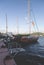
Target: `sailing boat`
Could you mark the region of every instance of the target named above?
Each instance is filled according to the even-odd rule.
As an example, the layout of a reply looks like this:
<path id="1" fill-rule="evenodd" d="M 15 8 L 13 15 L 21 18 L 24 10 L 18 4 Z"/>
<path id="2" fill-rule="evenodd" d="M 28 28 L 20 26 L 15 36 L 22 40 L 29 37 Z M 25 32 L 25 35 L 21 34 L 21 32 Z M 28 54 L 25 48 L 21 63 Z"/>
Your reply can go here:
<path id="1" fill-rule="evenodd" d="M 28 16 L 29 28 L 29 33 L 30 35 L 19 35 L 15 36 L 15 40 L 14 38 L 15 42 L 17 42 L 20 46 L 21 44 L 21 48 L 22 47 L 28 44 L 37 42 L 39 37 L 40 36 L 35 35 L 31 35 L 31 28 L 30 25 L 31 27 L 30 20 L 30 0 L 28 0 Z M 18 27 L 17 25 L 17 29 L 18 31 Z M 33 21 L 32 24 L 34 25 Z"/>
<path id="2" fill-rule="evenodd" d="M 30 25 L 31 27 L 30 20 L 30 0 L 28 0 L 28 16 L 29 28 L 29 33 L 30 35 L 29 36 L 25 36 L 25 35 L 21 37 L 20 42 L 25 43 L 30 43 L 37 42 L 37 41 L 39 37 L 38 35 L 31 35 L 31 29 Z M 32 22 L 32 23 L 34 27 L 34 22 Z"/>

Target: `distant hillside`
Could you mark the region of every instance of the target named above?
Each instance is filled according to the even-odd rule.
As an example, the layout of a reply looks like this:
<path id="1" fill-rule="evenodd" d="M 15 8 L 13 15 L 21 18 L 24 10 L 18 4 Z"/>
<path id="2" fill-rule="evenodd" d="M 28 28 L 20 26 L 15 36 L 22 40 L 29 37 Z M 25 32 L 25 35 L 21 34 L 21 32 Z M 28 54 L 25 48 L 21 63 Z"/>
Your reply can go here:
<path id="1" fill-rule="evenodd" d="M 40 32 L 34 32 L 33 34 L 32 32 L 31 35 L 43 35 L 44 37 L 44 33 Z M 17 36 L 29 36 L 30 34 L 16 34 L 17 35 L 12 34 L 10 35 Z M 0 33 L 0 37 L 4 37 L 2 36 L 6 34 L 3 33 Z"/>
<path id="2" fill-rule="evenodd" d="M 34 35 L 43 35 L 44 37 L 44 33 L 40 32 L 35 32 L 31 34 Z"/>

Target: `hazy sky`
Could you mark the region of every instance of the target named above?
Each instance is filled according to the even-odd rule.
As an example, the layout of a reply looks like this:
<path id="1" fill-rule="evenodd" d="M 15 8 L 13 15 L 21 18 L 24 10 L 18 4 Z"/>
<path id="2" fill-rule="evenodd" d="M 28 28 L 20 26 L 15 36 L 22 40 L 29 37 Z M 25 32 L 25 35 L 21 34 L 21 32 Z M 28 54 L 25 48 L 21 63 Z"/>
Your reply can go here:
<path id="1" fill-rule="evenodd" d="M 22 33 L 28 33 L 29 31 L 29 25 L 27 20 L 28 8 L 28 0 L 0 0 L 0 31 L 5 31 L 6 27 L 6 13 L 7 15 L 8 27 L 8 31 L 10 31 L 11 33 L 11 31 L 15 33 L 17 32 L 17 22 L 18 20 L 18 24 L 19 32 Z M 31 21 L 32 21 L 36 22 L 39 29 L 39 31 L 44 32 L 44 0 L 30 0 L 30 8 L 31 12 L 30 10 L 31 16 Z M 34 28 L 31 23 L 31 32 L 34 31 L 38 31 L 37 27 L 36 26 L 35 24 Z"/>

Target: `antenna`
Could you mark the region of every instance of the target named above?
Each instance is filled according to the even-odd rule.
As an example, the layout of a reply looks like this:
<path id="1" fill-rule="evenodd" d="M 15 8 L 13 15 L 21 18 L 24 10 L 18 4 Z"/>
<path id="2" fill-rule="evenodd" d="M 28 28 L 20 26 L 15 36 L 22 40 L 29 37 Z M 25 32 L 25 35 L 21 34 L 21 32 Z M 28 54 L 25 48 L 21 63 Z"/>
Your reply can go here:
<path id="1" fill-rule="evenodd" d="M 6 35 L 8 31 L 8 27 L 7 18 L 7 13 L 6 16 Z"/>
<path id="2" fill-rule="evenodd" d="M 29 29 L 29 35 L 31 33 L 31 29 L 30 18 L 30 0 L 28 0 L 28 17 Z"/>

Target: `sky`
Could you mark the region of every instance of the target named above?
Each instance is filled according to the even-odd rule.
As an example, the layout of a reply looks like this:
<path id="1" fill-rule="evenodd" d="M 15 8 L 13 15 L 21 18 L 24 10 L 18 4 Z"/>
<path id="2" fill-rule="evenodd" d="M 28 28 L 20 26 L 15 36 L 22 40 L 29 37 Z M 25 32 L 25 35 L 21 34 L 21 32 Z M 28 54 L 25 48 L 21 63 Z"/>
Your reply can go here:
<path id="1" fill-rule="evenodd" d="M 6 14 L 7 16 L 8 28 L 8 32 L 19 33 L 29 33 L 29 28 L 28 15 L 28 0 L 0 0 L 0 30 L 1 32 L 5 32 L 6 30 Z M 31 32 L 35 32 L 37 32 L 35 31 L 40 32 L 44 32 L 44 0 L 30 0 L 30 17 L 31 21 L 30 19 L 31 23 L 30 21 L 31 28 L 30 26 Z M 33 27 L 32 22 L 34 22 L 34 26 Z"/>

